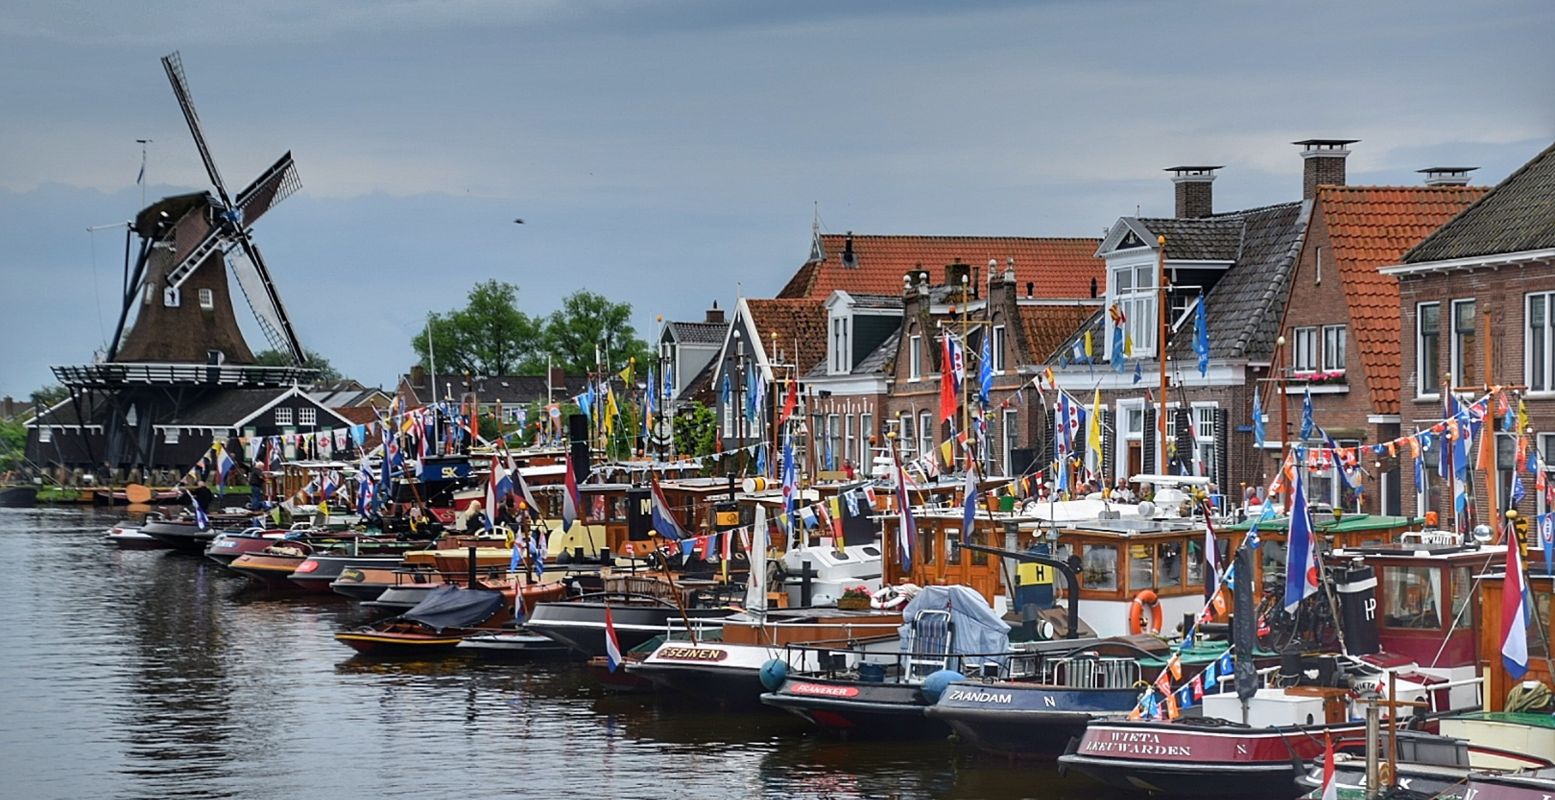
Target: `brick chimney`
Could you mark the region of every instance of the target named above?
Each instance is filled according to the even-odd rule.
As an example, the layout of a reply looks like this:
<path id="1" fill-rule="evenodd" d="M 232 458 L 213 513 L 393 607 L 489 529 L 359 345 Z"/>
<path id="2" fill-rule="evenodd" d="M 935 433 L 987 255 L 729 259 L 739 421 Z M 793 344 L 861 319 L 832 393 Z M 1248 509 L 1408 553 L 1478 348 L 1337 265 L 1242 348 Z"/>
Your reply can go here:
<path id="1" fill-rule="evenodd" d="M 945 265 L 944 270 L 945 281 L 944 286 L 960 288 L 964 276 L 968 282 L 969 288 L 975 292 L 975 287 L 971 287 L 971 267 L 958 258 L 952 263 Z"/>
<path id="2" fill-rule="evenodd" d="M 427 385 L 427 376 L 425 368 L 419 364 L 414 364 L 410 370 L 409 381 L 412 387 L 422 387 Z"/>
<path id="3" fill-rule="evenodd" d="M 1426 186 L 1463 186 L 1468 185 L 1470 178 L 1469 173 L 1478 169 L 1477 167 L 1457 167 L 1437 166 L 1423 169 L 1416 171 L 1424 175 L 1424 182 Z"/>
<path id="4" fill-rule="evenodd" d="M 1171 173 L 1175 189 L 1175 217 L 1180 218 L 1197 218 L 1209 216 L 1213 213 L 1212 184 L 1221 165 L 1206 166 L 1183 165 L 1168 168 L 1164 171 Z"/>
<path id="5" fill-rule="evenodd" d="M 1345 161 L 1350 152 L 1347 146 L 1361 140 L 1323 139 L 1308 139 L 1292 143 L 1302 147 L 1301 155 L 1304 161 L 1303 190 L 1303 200 L 1314 199 L 1318 185 L 1334 185 L 1341 186 L 1346 184 L 1346 172 Z"/>
<path id="6" fill-rule="evenodd" d="M 717 301 L 714 300 L 711 308 L 706 311 L 705 318 L 706 323 L 724 324 L 725 320 L 725 315 L 723 310 L 719 308 Z"/>

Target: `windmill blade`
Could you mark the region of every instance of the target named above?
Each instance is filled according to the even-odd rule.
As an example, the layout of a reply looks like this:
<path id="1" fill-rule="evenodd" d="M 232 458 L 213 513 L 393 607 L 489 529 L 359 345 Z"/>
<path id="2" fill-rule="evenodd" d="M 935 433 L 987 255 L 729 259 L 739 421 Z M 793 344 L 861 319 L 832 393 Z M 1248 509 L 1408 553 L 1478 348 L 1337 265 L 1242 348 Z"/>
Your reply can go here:
<path id="1" fill-rule="evenodd" d="M 291 153 L 287 152 L 258 178 L 236 196 L 239 224 L 251 226 L 269 210 L 300 188 L 300 183 Z"/>
<path id="2" fill-rule="evenodd" d="M 240 246 L 229 251 L 229 263 L 239 286 L 256 318 L 267 340 L 273 348 L 290 353 L 295 363 L 305 365 L 307 358 L 276 290 L 257 246 L 244 234 L 236 239 Z"/>
<path id="3" fill-rule="evenodd" d="M 165 70 L 192 134 L 208 174 L 224 205 L 230 208 L 232 203 L 210 151 L 201 127 L 184 74 L 179 53 L 175 51 L 161 59 Z"/>

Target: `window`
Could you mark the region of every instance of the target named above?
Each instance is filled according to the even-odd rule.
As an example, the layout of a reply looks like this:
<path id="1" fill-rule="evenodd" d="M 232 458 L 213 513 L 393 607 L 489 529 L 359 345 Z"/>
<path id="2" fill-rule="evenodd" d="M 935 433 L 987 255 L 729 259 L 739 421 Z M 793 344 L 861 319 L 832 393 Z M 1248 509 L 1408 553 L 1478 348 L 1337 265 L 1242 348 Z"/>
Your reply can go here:
<path id="1" fill-rule="evenodd" d="M 293 413 L 291 408 L 283 407 L 279 407 L 274 410 L 275 425 L 280 426 L 289 426 L 293 424 Z"/>
<path id="2" fill-rule="evenodd" d="M 1183 544 L 1180 540 L 1170 542 L 1163 542 L 1158 546 L 1159 572 L 1157 584 L 1161 589 L 1176 588 L 1182 585 L 1184 565 L 1182 559 Z"/>
<path id="3" fill-rule="evenodd" d="M 859 416 L 859 437 L 860 459 L 858 465 L 861 474 L 867 476 L 872 475 L 872 464 L 874 456 L 871 440 L 874 434 L 873 415 L 869 413 L 864 413 Z"/>
<path id="4" fill-rule="evenodd" d="M 1010 409 L 1004 409 L 1001 416 L 1001 459 L 1002 473 L 1007 476 L 1015 475 L 1012 453 L 1018 444 L 1017 411 Z"/>
<path id="5" fill-rule="evenodd" d="M 181 302 L 180 290 L 177 288 L 169 287 L 163 289 L 163 302 L 165 307 L 172 308 L 176 308 L 180 306 Z"/>
<path id="6" fill-rule="evenodd" d="M 1194 464 L 1196 475 L 1208 477 L 1219 485 L 1221 476 L 1216 474 L 1216 457 L 1215 421 L 1217 408 L 1211 404 L 1210 406 L 1193 406 L 1194 436 Z"/>
<path id="7" fill-rule="evenodd" d="M 922 353 L 922 347 L 921 336 L 914 335 L 909 338 L 908 363 L 910 380 L 918 380 L 922 375 L 921 363 Z"/>
<path id="8" fill-rule="evenodd" d="M 1126 334 L 1133 346 L 1133 356 L 1153 355 L 1156 329 L 1155 308 L 1157 297 L 1155 282 L 1157 269 L 1153 263 L 1121 266 L 1110 271 L 1110 286 L 1114 300 L 1120 307 L 1126 318 Z M 1107 326 L 1108 336 L 1112 336 L 1113 326 Z M 1105 343 L 1110 347 L 1110 339 Z"/>
<path id="9" fill-rule="evenodd" d="M 180 435 L 180 429 L 170 427 L 165 429 L 164 436 L 164 443 L 170 445 L 175 445 L 179 443 Z"/>
<path id="10" fill-rule="evenodd" d="M 1531 392 L 1552 391 L 1552 371 L 1551 356 L 1555 328 L 1550 317 L 1555 316 L 1555 293 L 1528 294 L 1526 315 L 1527 331 L 1525 338 L 1525 379 Z"/>
<path id="11" fill-rule="evenodd" d="M 936 432 L 936 427 L 932 420 L 930 412 L 924 411 L 919 413 L 919 455 L 930 454 L 934 448 L 934 439 Z"/>
<path id="12" fill-rule="evenodd" d="M 829 414 L 826 418 L 824 459 L 825 469 L 830 470 L 837 469 L 840 446 L 839 436 L 840 432 L 839 418 L 837 414 Z"/>
<path id="13" fill-rule="evenodd" d="M 1322 368 L 1325 371 L 1341 371 L 1345 370 L 1346 326 L 1339 325 L 1335 326 L 1324 326 L 1323 331 Z"/>
<path id="14" fill-rule="evenodd" d="M 1113 545 L 1086 545 L 1082 558 L 1082 581 L 1084 588 L 1099 590 L 1117 590 L 1117 547 Z"/>
<path id="15" fill-rule="evenodd" d="M 1434 567 L 1389 567 L 1382 572 L 1382 626 L 1393 628 L 1438 629 L 1442 627 L 1441 611 L 1442 599 L 1441 571 Z"/>
<path id="16" fill-rule="evenodd" d="M 831 364 L 831 373 L 836 374 L 842 374 L 851 371 L 851 365 L 849 337 L 849 320 L 845 317 L 836 317 L 832 319 Z"/>
<path id="17" fill-rule="evenodd" d="M 991 349 L 992 369 L 997 373 L 1002 373 L 1005 369 L 1005 355 L 1006 327 L 1002 325 L 993 326 L 992 333 Z"/>
<path id="18" fill-rule="evenodd" d="M 1315 249 L 1315 283 L 1320 284 L 1323 277 L 1324 255 L 1324 246 L 1317 246 Z"/>
<path id="19" fill-rule="evenodd" d="M 1417 364 L 1416 368 L 1417 382 L 1416 392 L 1418 397 L 1431 398 L 1438 396 L 1441 383 L 1440 360 L 1440 303 L 1421 303 L 1417 307 Z"/>
<path id="20" fill-rule="evenodd" d="M 916 441 L 912 415 L 907 412 L 902 412 L 899 417 L 898 426 L 898 437 L 901 450 L 904 454 L 915 449 Z"/>
<path id="21" fill-rule="evenodd" d="M 202 288 L 198 290 L 198 296 L 199 304 L 202 310 L 210 311 L 214 309 L 214 301 L 212 289 L 207 288 Z"/>
<path id="22" fill-rule="evenodd" d="M 49 427 L 40 427 L 38 430 L 38 443 L 48 443 L 52 442 L 53 429 Z"/>
<path id="23" fill-rule="evenodd" d="M 1468 386 L 1477 379 L 1477 345 L 1475 300 L 1470 299 L 1452 301 L 1453 323 L 1452 360 L 1451 379 L 1456 386 Z"/>
<path id="24" fill-rule="evenodd" d="M 857 465 L 859 461 L 857 449 L 854 424 L 855 418 L 852 413 L 843 416 L 844 458 L 848 464 Z"/>
<path id="25" fill-rule="evenodd" d="M 317 426 L 317 412 L 315 408 L 309 407 L 298 408 L 298 424 L 304 426 Z"/>
<path id="26" fill-rule="evenodd" d="M 1292 369 L 1296 372 L 1311 372 L 1316 371 L 1319 361 L 1318 329 L 1314 327 L 1300 327 L 1293 329 L 1291 342 L 1292 352 Z"/>
<path id="27" fill-rule="evenodd" d="M 1154 544 L 1134 544 L 1129 546 L 1130 557 L 1129 562 L 1129 585 L 1132 591 L 1153 587 L 1155 580 L 1155 566 L 1154 562 L 1155 548 Z"/>

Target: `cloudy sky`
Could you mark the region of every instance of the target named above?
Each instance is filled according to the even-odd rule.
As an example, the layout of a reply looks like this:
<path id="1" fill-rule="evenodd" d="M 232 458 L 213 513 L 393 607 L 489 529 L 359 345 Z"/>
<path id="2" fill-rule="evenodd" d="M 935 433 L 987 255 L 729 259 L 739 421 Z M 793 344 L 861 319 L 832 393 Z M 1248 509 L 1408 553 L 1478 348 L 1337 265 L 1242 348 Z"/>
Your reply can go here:
<path id="1" fill-rule="evenodd" d="M 205 176 L 157 58 L 179 49 L 216 160 L 235 189 L 290 148 L 305 187 L 259 223 L 256 234 L 305 343 L 363 381 L 386 384 L 414 358 L 408 343 L 427 311 L 456 307 L 472 284 L 492 276 L 518 284 L 524 310 L 548 314 L 563 295 L 584 287 L 633 302 L 639 334 L 649 338 L 657 316 L 693 318 L 714 299 L 727 306 L 738 293 L 770 297 L 805 258 L 815 205 L 827 230 L 907 234 L 1096 235 L 1120 214 L 1171 212 L 1171 185 L 1159 170 L 1178 163 L 1225 163 L 1215 194 L 1221 210 L 1297 198 L 1301 163 L 1292 139 L 1356 137 L 1350 182 L 1416 184 L 1415 169 L 1439 163 L 1479 165 L 1482 182 L 1496 182 L 1555 138 L 1555 4 L 1528 2 L 1028 2 L 616 0 L 303 0 L 226 4 L 189 0 L 4 2 L 0 11 L 0 276 L 0 391 L 21 395 L 50 381 L 49 364 L 86 362 L 113 331 L 122 265 L 123 235 L 85 228 L 128 219 L 140 205 L 138 138 L 150 138 L 147 198 L 206 187 Z"/>

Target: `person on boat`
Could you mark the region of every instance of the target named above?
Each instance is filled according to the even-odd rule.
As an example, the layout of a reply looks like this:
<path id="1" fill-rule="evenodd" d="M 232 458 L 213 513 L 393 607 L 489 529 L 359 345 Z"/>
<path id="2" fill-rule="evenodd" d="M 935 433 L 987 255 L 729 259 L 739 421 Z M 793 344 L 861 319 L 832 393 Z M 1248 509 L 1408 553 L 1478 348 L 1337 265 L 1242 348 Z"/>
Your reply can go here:
<path id="1" fill-rule="evenodd" d="M 463 529 L 465 533 L 478 533 L 484 530 L 483 511 L 483 506 L 479 500 L 475 500 L 470 503 L 466 510 L 464 520 Z"/>
<path id="2" fill-rule="evenodd" d="M 425 523 L 426 517 L 421 504 L 413 504 L 408 513 L 408 522 L 409 528 L 412 534 L 419 534 Z"/>
<path id="3" fill-rule="evenodd" d="M 205 481 L 202 480 L 197 482 L 195 489 L 190 492 L 191 500 L 201 513 L 208 513 L 212 502 L 214 498 L 214 494 L 207 485 Z"/>
<path id="4" fill-rule="evenodd" d="M 497 510 L 495 520 L 495 525 L 500 526 L 506 526 L 512 529 L 516 528 L 517 521 L 512 508 L 511 499 L 509 498 L 500 503 Z"/>

